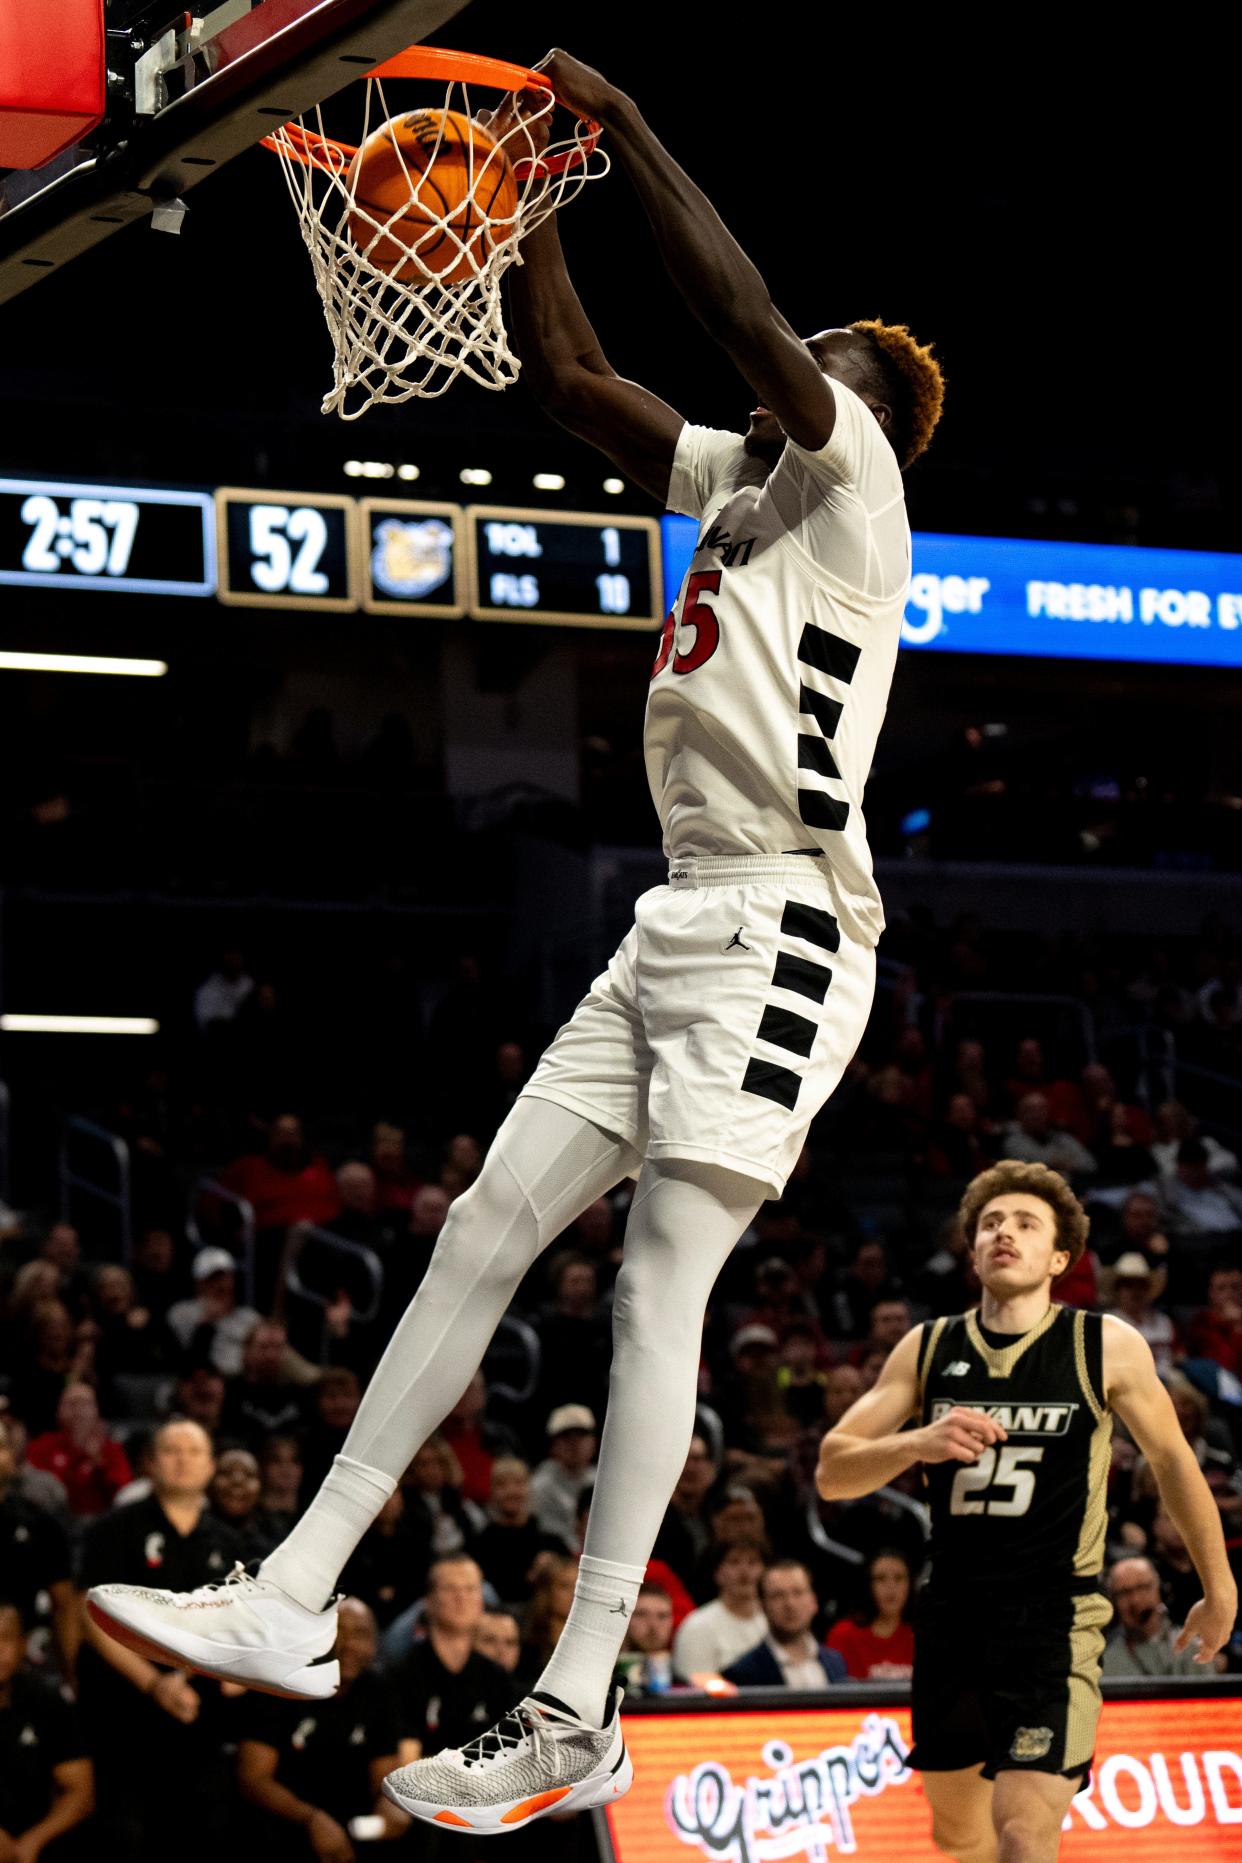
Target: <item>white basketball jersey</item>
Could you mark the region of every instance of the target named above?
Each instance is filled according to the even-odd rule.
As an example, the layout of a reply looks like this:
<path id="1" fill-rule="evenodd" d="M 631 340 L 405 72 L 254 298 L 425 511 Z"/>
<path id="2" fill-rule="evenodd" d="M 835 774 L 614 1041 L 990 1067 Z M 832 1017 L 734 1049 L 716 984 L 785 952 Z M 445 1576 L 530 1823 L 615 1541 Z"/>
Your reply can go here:
<path id="1" fill-rule="evenodd" d="M 668 507 L 701 520 L 695 553 L 661 639 L 647 707 L 644 742 L 647 773 L 669 859 L 820 849 L 826 856 L 843 931 L 873 946 L 884 927 L 862 812 L 863 791 L 888 701 L 910 571 L 910 539 L 898 461 L 874 416 L 858 395 L 832 379 L 837 416 L 829 443 L 815 454 L 788 440 L 775 470 L 746 455 L 740 436 L 687 424 L 678 438 Z"/>

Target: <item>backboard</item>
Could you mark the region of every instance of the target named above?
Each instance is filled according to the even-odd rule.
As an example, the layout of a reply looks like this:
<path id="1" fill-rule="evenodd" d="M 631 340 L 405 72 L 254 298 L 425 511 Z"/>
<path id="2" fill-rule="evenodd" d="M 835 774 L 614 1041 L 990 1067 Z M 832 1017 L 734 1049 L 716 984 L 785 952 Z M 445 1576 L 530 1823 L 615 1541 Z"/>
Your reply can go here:
<path id="1" fill-rule="evenodd" d="M 37 171 L 0 171 L 0 304 L 17 295 L 129 223 L 147 216 L 163 231 L 178 231 L 189 189 L 275 128 L 354 82 L 369 68 L 420 42 L 462 10 L 467 0 L 224 0 L 199 16 L 170 0 L 106 0 L 107 112 L 99 129 Z"/>

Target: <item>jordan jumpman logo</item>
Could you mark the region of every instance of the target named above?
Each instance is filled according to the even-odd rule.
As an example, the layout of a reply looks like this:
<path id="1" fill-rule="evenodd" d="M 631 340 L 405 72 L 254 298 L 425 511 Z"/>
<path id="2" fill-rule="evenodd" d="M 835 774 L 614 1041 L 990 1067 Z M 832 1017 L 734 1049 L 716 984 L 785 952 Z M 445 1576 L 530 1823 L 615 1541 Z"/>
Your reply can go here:
<path id="1" fill-rule="evenodd" d="M 619 1600 L 617 1607 L 611 1608 L 608 1614 L 619 1614 L 628 1619 L 629 1613 L 623 1598 Z"/>
<path id="2" fill-rule="evenodd" d="M 750 951 L 751 947 L 747 946 L 743 941 L 741 937 L 741 933 L 744 927 L 739 926 L 738 930 L 724 948 L 726 952 L 735 947 L 743 949 L 745 951 Z"/>

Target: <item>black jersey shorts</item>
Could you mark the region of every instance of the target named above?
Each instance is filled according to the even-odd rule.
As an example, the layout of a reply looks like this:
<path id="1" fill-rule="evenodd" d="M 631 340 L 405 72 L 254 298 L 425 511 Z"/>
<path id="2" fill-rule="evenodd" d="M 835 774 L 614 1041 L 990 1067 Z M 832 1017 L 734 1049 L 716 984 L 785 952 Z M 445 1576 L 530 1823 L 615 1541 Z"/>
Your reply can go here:
<path id="1" fill-rule="evenodd" d="M 983 1776 L 990 1779 L 1003 1770 L 1033 1771 L 1089 1779 L 1101 1701 L 1099 1679 L 1105 1627 L 1113 1613 L 1107 1598 L 1094 1591 L 1022 1598 L 924 1594 L 916 1627 L 912 1701 L 914 1745 L 909 1764 L 922 1771 L 949 1771 L 983 1764 Z"/>

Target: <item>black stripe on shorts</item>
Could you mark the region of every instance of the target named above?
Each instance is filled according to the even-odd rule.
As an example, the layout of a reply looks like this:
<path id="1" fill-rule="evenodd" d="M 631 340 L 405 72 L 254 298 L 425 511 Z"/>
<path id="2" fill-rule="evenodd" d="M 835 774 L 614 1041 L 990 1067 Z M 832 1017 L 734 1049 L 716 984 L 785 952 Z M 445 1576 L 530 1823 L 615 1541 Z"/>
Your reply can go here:
<path id="1" fill-rule="evenodd" d="M 807 769 L 827 778 L 839 778 L 840 772 L 827 743 L 822 737 L 801 732 L 798 737 L 798 756 L 797 761 L 799 769 Z"/>
<path id="2" fill-rule="evenodd" d="M 844 829 L 849 813 L 848 803 L 834 799 L 822 791 L 798 788 L 799 815 L 802 821 L 808 825 L 836 831 Z"/>
<path id="3" fill-rule="evenodd" d="M 780 928 L 782 935 L 795 937 L 821 946 L 835 953 L 841 944 L 838 924 L 832 912 L 790 900 L 784 907 Z"/>
<path id="4" fill-rule="evenodd" d="M 741 1090 L 773 1101 L 790 1111 L 796 1104 L 801 1083 L 799 1076 L 791 1070 L 773 1062 L 753 1057 L 748 1063 Z"/>
<path id="5" fill-rule="evenodd" d="M 772 979 L 773 986 L 793 991 L 819 1003 L 823 1002 L 832 977 L 831 968 L 788 953 L 778 953 Z"/>
<path id="6" fill-rule="evenodd" d="M 758 1038 L 790 1051 L 802 1057 L 809 1057 L 819 1027 L 815 1022 L 788 1009 L 769 1004 L 765 1009 L 758 1031 Z"/>
<path id="7" fill-rule="evenodd" d="M 842 702 L 819 693 L 802 684 L 800 688 L 799 712 L 815 719 L 826 737 L 832 739 L 835 735 L 843 709 Z"/>

